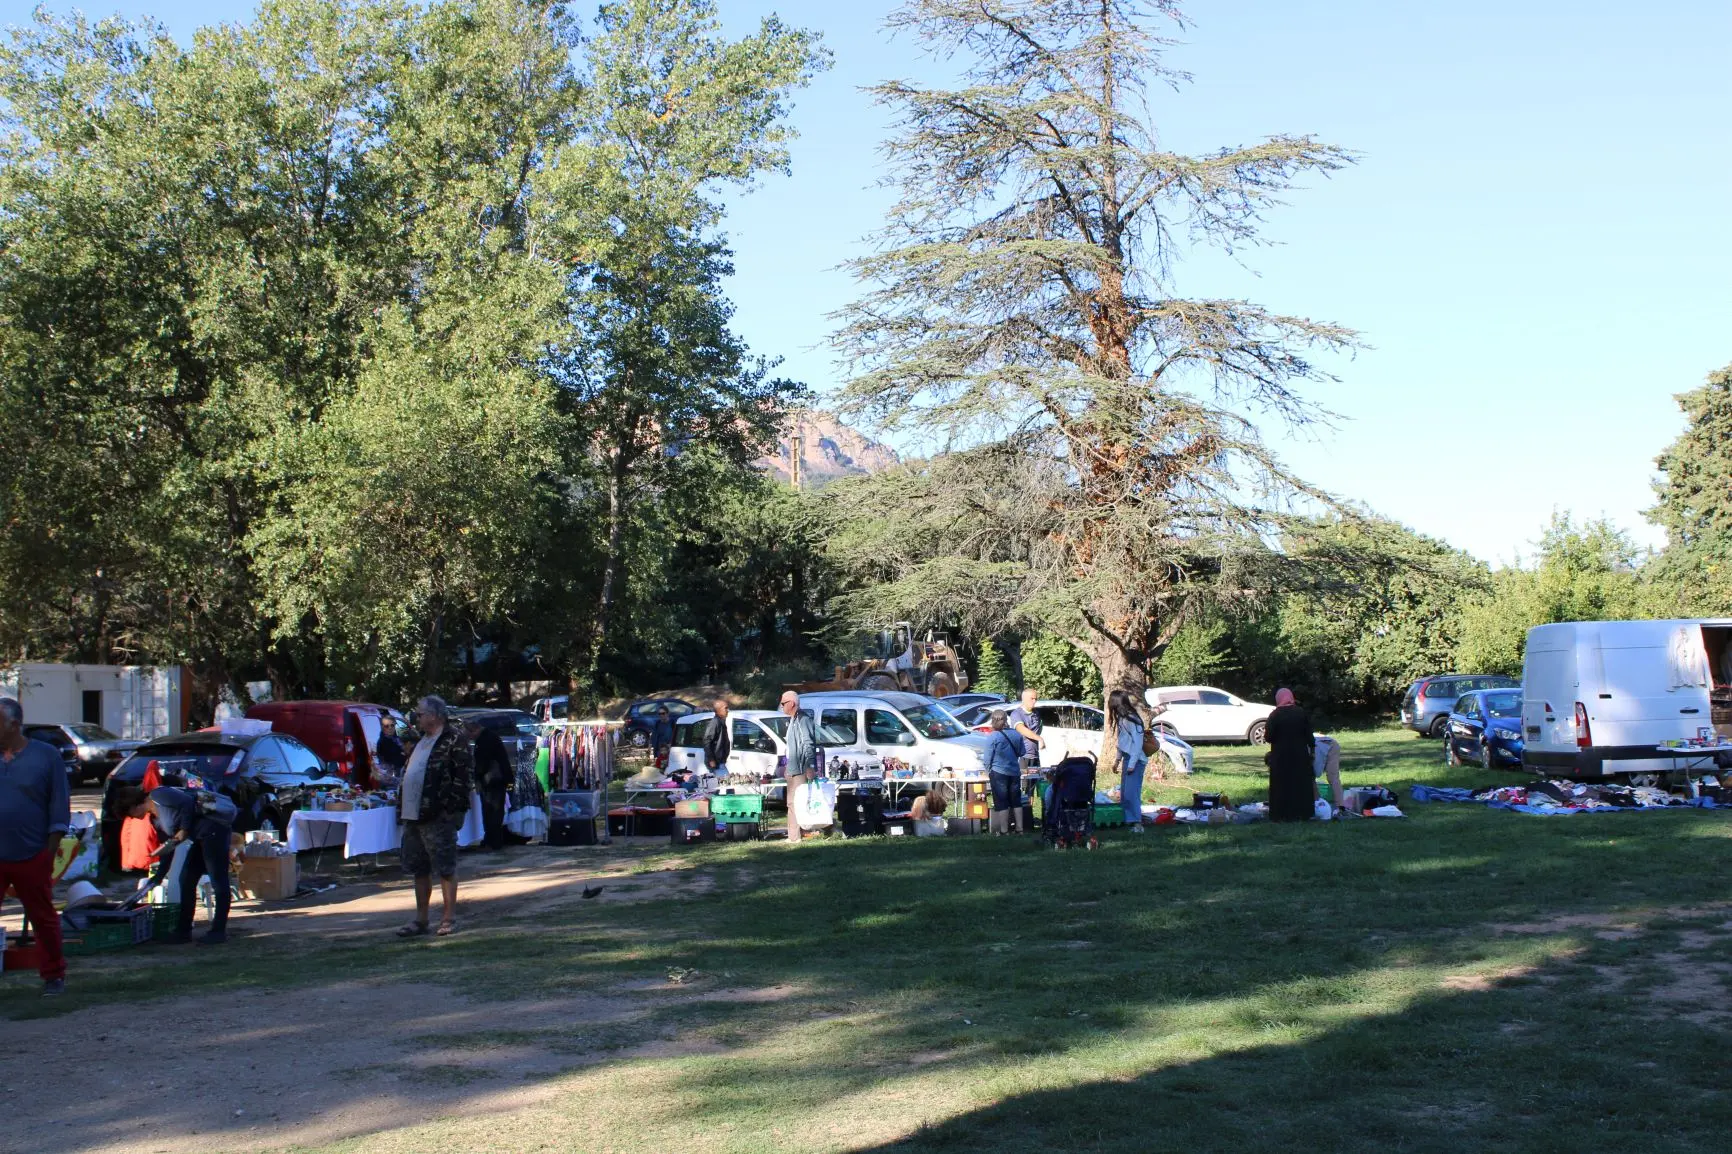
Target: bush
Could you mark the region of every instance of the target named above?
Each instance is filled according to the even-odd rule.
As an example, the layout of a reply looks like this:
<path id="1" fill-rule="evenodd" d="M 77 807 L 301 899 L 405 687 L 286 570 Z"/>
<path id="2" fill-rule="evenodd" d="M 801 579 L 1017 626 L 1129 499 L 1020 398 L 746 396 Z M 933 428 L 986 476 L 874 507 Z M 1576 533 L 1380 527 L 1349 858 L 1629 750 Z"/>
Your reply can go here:
<path id="1" fill-rule="evenodd" d="M 1090 658 L 1079 649 L 1063 639 L 1049 635 L 1041 635 L 1023 643 L 1021 654 L 1024 688 L 1033 688 L 1040 697 L 1068 699 L 1098 704 L 1105 698 L 1101 674 Z"/>
<path id="2" fill-rule="evenodd" d="M 1015 696 L 1016 688 L 1010 665 L 1000 649 L 988 638 L 982 642 L 979 650 L 978 675 L 972 688 L 981 692 L 994 693 L 1007 698 Z"/>

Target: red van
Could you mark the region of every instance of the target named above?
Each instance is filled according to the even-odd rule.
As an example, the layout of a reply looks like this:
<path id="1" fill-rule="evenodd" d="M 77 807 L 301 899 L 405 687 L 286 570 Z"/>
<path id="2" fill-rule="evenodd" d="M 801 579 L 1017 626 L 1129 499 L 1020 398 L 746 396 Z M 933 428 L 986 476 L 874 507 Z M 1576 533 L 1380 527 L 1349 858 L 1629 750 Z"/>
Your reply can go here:
<path id="1" fill-rule="evenodd" d="M 339 701 L 304 700 L 260 703 L 245 711 L 248 718 L 269 721 L 274 731 L 289 734 L 309 746 L 329 770 L 361 787 L 371 785 L 374 752 L 380 731 L 380 718 L 388 715 L 397 721 L 401 733 L 404 718 L 395 710 L 375 704 Z"/>

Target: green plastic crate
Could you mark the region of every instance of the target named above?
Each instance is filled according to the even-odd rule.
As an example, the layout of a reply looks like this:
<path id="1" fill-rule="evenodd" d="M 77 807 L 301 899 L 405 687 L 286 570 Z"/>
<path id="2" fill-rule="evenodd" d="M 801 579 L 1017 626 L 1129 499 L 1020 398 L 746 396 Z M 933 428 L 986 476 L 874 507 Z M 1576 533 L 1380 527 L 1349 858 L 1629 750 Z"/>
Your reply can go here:
<path id="1" fill-rule="evenodd" d="M 751 821 L 761 819 L 764 811 L 764 800 L 761 795 L 751 794 L 713 795 L 710 800 L 710 812 L 712 817 L 726 822 Z"/>
<path id="2" fill-rule="evenodd" d="M 112 922 L 92 925 L 82 932 L 64 931 L 63 941 L 64 953 L 69 956 L 82 956 L 131 947 L 138 943 L 133 925 L 129 923 Z"/>
<path id="3" fill-rule="evenodd" d="M 1122 806 L 1116 803 L 1104 805 L 1096 803 L 1094 807 L 1093 820 L 1094 825 L 1098 827 L 1108 827 L 1121 826 L 1125 824 Z"/>
<path id="4" fill-rule="evenodd" d="M 171 937 L 175 931 L 181 907 L 176 904 L 160 904 L 149 906 L 152 916 L 151 939 L 156 940 L 165 940 Z"/>

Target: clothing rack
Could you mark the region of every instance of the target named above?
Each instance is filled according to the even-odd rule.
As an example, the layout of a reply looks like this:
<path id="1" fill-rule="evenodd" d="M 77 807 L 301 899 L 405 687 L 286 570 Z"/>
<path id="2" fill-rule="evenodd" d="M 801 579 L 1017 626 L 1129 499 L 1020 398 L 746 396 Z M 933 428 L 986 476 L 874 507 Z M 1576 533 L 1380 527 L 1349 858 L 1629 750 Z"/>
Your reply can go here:
<path id="1" fill-rule="evenodd" d="M 542 723 L 537 755 L 538 761 L 543 748 L 547 754 L 547 774 L 550 795 L 590 795 L 585 797 L 550 797 L 550 817 L 556 820 L 575 820 L 569 815 L 576 813 L 592 813 L 596 822 L 595 845 L 611 842 L 608 826 L 608 793 L 615 774 L 618 732 L 623 726 L 622 722 L 603 719 L 578 720 L 566 719 Z"/>

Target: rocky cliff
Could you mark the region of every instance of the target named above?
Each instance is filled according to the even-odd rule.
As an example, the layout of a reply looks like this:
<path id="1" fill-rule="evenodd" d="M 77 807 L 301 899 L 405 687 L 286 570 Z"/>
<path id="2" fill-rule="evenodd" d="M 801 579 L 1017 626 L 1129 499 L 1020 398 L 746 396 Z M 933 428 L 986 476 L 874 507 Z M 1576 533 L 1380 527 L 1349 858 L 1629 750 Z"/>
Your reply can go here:
<path id="1" fill-rule="evenodd" d="M 815 488 L 845 476 L 878 473 L 897 464 L 899 459 L 894 450 L 844 425 L 832 414 L 820 411 L 808 411 L 790 420 L 783 430 L 777 452 L 760 460 L 758 465 L 782 481 L 791 483 L 794 474 L 792 450 L 796 442 L 800 447 L 800 471 L 802 487 Z"/>

